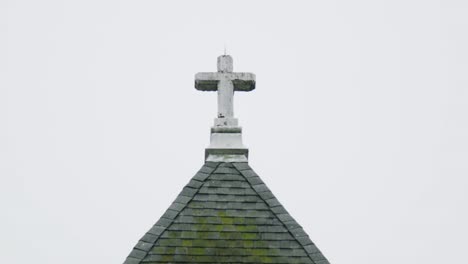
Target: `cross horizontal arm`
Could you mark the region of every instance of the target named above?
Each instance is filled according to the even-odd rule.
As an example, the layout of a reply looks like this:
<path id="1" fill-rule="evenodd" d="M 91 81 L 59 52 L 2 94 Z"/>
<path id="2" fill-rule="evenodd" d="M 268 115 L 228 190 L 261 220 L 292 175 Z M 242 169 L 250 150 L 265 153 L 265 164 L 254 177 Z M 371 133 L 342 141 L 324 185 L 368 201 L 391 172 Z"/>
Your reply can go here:
<path id="1" fill-rule="evenodd" d="M 195 74 L 195 89 L 203 91 L 217 91 L 218 85 L 219 80 L 228 80 L 233 82 L 235 92 L 236 91 L 252 91 L 255 87 L 255 74 L 251 73 L 230 73 L 208 72 L 203 72 Z"/>

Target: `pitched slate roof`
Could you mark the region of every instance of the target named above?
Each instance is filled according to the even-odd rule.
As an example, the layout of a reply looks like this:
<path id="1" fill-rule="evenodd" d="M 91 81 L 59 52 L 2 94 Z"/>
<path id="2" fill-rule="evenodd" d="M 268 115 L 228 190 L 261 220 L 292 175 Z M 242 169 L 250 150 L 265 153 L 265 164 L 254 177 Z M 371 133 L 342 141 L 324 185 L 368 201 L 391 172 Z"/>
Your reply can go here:
<path id="1" fill-rule="evenodd" d="M 330 264 L 325 258 L 300 226 L 288 213 L 274 196 L 269 189 L 247 163 L 219 163 L 207 162 L 186 186 L 161 218 L 140 240 L 127 258 L 124 264 L 156 263 L 297 263 Z"/>

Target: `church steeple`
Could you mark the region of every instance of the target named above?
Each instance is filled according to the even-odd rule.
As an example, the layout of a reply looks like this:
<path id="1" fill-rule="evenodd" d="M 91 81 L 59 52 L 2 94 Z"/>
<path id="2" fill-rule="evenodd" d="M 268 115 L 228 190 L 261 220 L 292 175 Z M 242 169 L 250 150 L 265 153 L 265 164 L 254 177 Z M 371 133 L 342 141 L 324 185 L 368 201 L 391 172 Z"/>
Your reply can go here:
<path id="1" fill-rule="evenodd" d="M 280 203 L 264 182 L 253 170 L 247 162 L 248 150 L 242 145 L 241 130 L 234 115 L 232 104 L 234 91 L 252 91 L 255 87 L 255 75 L 248 73 L 232 73 L 232 57 L 226 55 L 218 57 L 218 73 L 197 73 L 194 86 L 201 91 L 218 91 L 218 115 L 211 130 L 211 144 L 206 150 L 206 161 L 202 167 L 183 189 L 169 208 L 147 233 L 141 238 L 123 264 L 160 264 L 175 263 L 186 264 L 193 263 L 216 264 L 244 263 L 257 264 L 287 263 L 302 264 L 330 264 L 301 227 Z M 303 209 L 310 211 L 310 206 Z M 289 177 L 280 177 L 285 180 Z"/>

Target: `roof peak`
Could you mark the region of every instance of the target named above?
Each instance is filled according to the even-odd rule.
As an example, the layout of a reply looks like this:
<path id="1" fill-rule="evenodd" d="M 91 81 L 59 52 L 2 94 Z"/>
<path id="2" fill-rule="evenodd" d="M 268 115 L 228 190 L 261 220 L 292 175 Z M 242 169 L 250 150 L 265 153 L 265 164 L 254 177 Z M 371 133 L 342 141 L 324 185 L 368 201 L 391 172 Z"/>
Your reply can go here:
<path id="1" fill-rule="evenodd" d="M 276 198 L 266 185 L 247 163 L 225 163 L 207 162 L 184 188 L 180 194 L 161 218 L 141 239 L 130 254 L 124 264 L 157 263 L 285 263 L 310 264 L 329 264 L 329 263 L 302 228 L 289 214 Z"/>

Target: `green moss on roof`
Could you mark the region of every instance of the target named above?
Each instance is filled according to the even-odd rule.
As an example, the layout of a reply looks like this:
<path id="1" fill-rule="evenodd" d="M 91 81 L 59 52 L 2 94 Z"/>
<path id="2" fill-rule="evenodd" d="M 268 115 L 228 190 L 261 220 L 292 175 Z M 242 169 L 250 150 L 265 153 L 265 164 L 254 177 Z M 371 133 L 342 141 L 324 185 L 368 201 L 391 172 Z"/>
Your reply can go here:
<path id="1" fill-rule="evenodd" d="M 247 163 L 213 163 L 207 162 L 185 187 L 174 202 L 160 219 L 145 235 L 137 244 L 123 264 L 158 263 L 298 263 L 325 264 L 329 263 L 308 237 L 301 227 L 286 211 L 263 182 Z"/>

